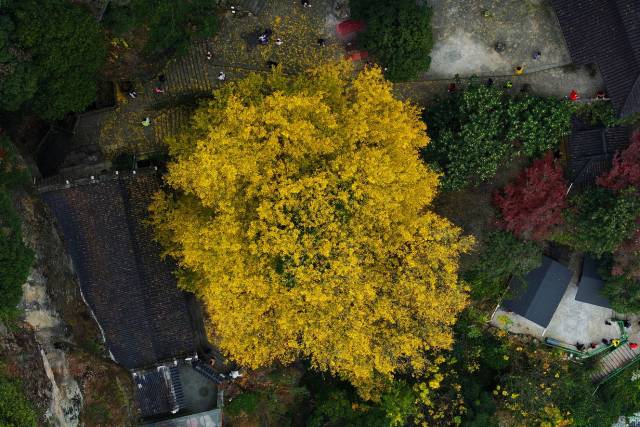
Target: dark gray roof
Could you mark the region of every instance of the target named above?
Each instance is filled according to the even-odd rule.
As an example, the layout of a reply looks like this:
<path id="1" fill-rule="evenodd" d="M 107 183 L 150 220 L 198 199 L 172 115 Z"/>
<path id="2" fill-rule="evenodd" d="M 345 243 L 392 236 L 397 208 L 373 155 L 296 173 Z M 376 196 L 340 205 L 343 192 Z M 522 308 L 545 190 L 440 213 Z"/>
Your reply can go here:
<path id="1" fill-rule="evenodd" d="M 591 63 L 597 65 L 603 78 L 609 96 L 615 109 L 622 117 L 640 111 L 640 2 L 636 0 L 552 0 L 552 4 L 561 27 L 572 61 L 576 64 L 582 65 Z"/>
<path id="2" fill-rule="evenodd" d="M 510 283 L 511 299 L 503 301 L 502 307 L 524 317 L 545 328 L 547 327 L 567 288 L 572 275 L 569 269 L 548 257 L 544 256 L 542 265 L 521 278 L 514 276 Z"/>
<path id="3" fill-rule="evenodd" d="M 581 188 L 593 185 L 596 179 L 610 168 L 612 159 L 615 153 L 624 149 L 630 144 L 630 128 L 624 127 L 605 128 L 601 127 L 583 127 L 579 122 L 575 121 L 572 131 L 567 143 L 567 178 L 574 188 Z"/>
<path id="4" fill-rule="evenodd" d="M 220 409 L 214 409 L 214 410 L 181 417 L 157 422 L 145 425 L 144 427 L 222 427 L 222 413 Z"/>
<path id="5" fill-rule="evenodd" d="M 163 368 L 144 371 L 139 371 L 134 374 L 135 395 L 140 411 L 141 417 L 146 418 L 169 414 L 174 408 L 170 385 Z"/>
<path id="6" fill-rule="evenodd" d="M 145 367 L 182 355 L 195 353 L 199 345 L 185 294 L 176 288 L 176 280 L 172 273 L 174 264 L 160 258 L 161 248 L 154 242 L 151 227 L 144 222 L 148 215 L 147 208 L 152 196 L 159 189 L 159 180 L 153 173 L 110 177 L 91 183 L 41 187 L 42 196 L 52 210 L 77 273 L 83 294 L 104 332 L 107 346 L 117 362 L 130 369 Z"/>
<path id="7" fill-rule="evenodd" d="M 607 308 L 611 308 L 607 299 L 599 293 L 604 285 L 604 283 L 598 272 L 599 263 L 588 255 L 583 262 L 582 275 L 578 285 L 578 291 L 575 298 L 578 301 Z"/>

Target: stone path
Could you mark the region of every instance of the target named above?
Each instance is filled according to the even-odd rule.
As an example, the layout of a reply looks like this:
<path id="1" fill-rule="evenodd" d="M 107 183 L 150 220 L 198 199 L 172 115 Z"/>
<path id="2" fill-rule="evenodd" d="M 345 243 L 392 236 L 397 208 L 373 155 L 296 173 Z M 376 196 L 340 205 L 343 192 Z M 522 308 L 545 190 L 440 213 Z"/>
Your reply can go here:
<path id="1" fill-rule="evenodd" d="M 570 64 L 570 58 L 565 45 L 563 36 L 554 13 L 548 1 L 544 0 L 429 0 L 428 3 L 433 9 L 432 25 L 434 37 L 434 47 L 431 54 L 432 60 L 431 68 L 423 77 L 428 78 L 442 78 L 453 77 L 456 73 L 462 76 L 479 75 L 500 75 L 511 74 L 515 66 L 522 65 L 526 70 L 533 71 Z M 533 51 L 539 51 L 543 54 L 537 61 L 532 58 Z M 503 43 L 504 49 L 498 53 L 495 48 L 497 42 Z"/>

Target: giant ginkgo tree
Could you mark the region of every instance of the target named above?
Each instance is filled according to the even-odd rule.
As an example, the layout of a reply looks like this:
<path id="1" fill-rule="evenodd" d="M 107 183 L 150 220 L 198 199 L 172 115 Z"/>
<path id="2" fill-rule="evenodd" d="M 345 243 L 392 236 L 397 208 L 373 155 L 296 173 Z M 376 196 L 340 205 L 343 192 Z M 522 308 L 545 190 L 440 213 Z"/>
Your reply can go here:
<path id="1" fill-rule="evenodd" d="M 151 208 L 158 237 L 179 266 L 179 285 L 202 298 L 212 323 L 211 337 L 229 356 L 245 366 L 256 368 L 276 362 L 287 363 L 306 357 L 316 369 L 328 371 L 354 383 L 363 396 L 375 396 L 376 386 L 400 372 L 418 373 L 431 367 L 433 354 L 452 345 L 451 327 L 468 300 L 457 274 L 459 255 L 469 249 L 472 239 L 461 235 L 461 230 L 429 209 L 437 190 L 438 175 L 421 162 L 418 151 L 429 142 L 417 107 L 393 98 L 391 86 L 375 67 L 355 75 L 348 63 L 326 65 L 291 78 L 277 71 L 265 76 L 254 75 L 219 90 L 213 100 L 196 112 L 190 132 L 168 142 L 172 159 L 165 180 L 172 190 L 158 194 Z"/>

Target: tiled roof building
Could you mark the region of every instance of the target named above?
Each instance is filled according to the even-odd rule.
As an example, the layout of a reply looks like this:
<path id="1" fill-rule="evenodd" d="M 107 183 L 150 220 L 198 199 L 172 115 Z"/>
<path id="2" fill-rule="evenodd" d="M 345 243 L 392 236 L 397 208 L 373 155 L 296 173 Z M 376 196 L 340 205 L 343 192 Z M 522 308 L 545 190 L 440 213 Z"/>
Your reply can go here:
<path id="1" fill-rule="evenodd" d="M 574 120 L 573 129 L 566 144 L 567 154 L 567 177 L 573 189 L 580 189 L 594 184 L 597 177 L 609 170 L 613 156 L 618 151 L 625 149 L 630 144 L 630 129 L 626 127 L 605 128 L 601 127 L 596 128 L 583 126 L 579 121 Z"/>
<path id="2" fill-rule="evenodd" d="M 640 2 L 636 0 L 551 0 L 561 27 L 572 60 L 576 65 L 596 64 L 601 74 L 611 101 L 617 113 L 623 117 L 640 111 Z"/>
<path id="3" fill-rule="evenodd" d="M 195 353 L 198 347 L 198 338 L 185 293 L 177 289 L 171 261 L 160 259 L 160 247 L 152 238 L 152 231 L 146 222 L 148 205 L 154 192 L 159 189 L 159 180 L 154 173 L 139 173 L 135 175 L 106 177 L 81 183 L 41 186 L 42 197 L 52 209 L 77 273 L 83 294 L 103 330 L 107 346 L 115 360 L 128 369 L 136 369 L 153 365 L 164 360 Z"/>

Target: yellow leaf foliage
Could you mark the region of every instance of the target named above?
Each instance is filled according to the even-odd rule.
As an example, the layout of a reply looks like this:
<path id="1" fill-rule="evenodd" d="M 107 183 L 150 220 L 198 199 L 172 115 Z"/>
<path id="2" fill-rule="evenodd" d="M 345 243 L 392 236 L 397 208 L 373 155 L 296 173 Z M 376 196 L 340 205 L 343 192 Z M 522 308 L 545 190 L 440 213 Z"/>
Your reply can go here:
<path id="1" fill-rule="evenodd" d="M 254 368 L 276 362 L 287 363 L 306 356 L 317 369 L 326 370 L 352 382 L 365 397 L 375 396 L 376 387 L 404 368 L 419 372 L 433 365 L 424 355 L 452 345 L 451 327 L 468 300 L 457 277 L 458 256 L 470 248 L 471 238 L 461 236 L 461 230 L 428 209 L 436 193 L 438 175 L 419 160 L 419 149 L 429 143 L 417 108 L 393 98 L 390 86 L 375 67 L 355 75 L 350 64 L 344 62 L 322 66 L 295 77 L 285 77 L 279 69 L 267 76 L 253 75 L 217 91 L 215 99 L 196 113 L 191 132 L 167 141 L 174 160 L 169 166 L 165 182 L 176 191 L 158 194 L 151 208 L 159 239 L 181 267 L 180 285 L 202 297 L 214 327 L 212 337 L 224 351 L 243 365 Z"/>

